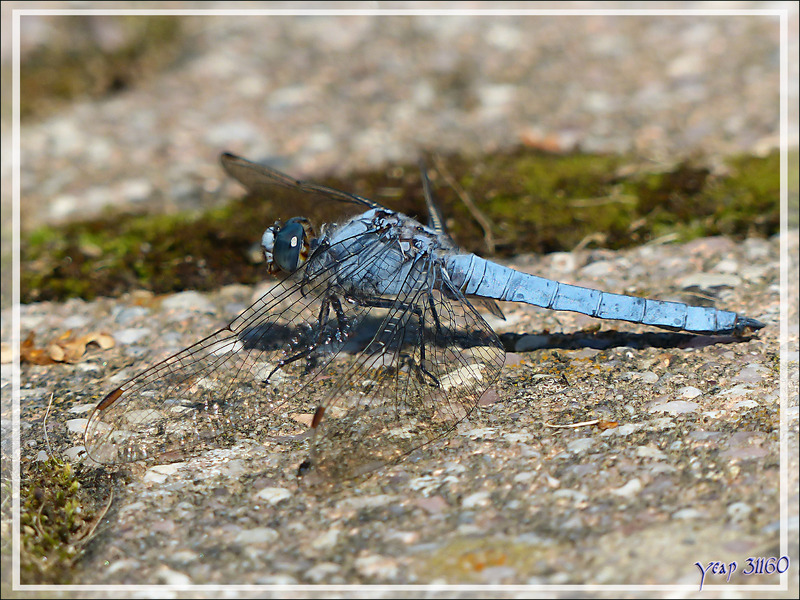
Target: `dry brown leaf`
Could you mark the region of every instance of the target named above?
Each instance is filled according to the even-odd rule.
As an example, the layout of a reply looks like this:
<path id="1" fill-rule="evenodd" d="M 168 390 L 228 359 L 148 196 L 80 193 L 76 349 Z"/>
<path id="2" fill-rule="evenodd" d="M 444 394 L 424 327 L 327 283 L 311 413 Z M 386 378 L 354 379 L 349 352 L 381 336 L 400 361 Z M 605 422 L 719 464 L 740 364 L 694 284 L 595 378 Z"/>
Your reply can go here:
<path id="1" fill-rule="evenodd" d="M 47 346 L 46 351 L 47 355 L 55 362 L 63 362 L 65 359 L 65 353 L 63 348 L 56 343 L 52 343 Z"/>
<path id="2" fill-rule="evenodd" d="M 111 335 L 103 332 L 95 332 L 97 333 L 88 334 L 82 338 L 87 345 L 90 343 L 95 343 L 100 346 L 101 349 L 105 350 L 114 347 L 115 341 Z"/>
<path id="3" fill-rule="evenodd" d="M 308 413 L 292 413 L 288 415 L 291 419 L 300 424 L 310 427 L 313 419 L 314 414 Z"/>
<path id="4" fill-rule="evenodd" d="M 35 348 L 34 343 L 34 334 L 30 333 L 26 339 L 21 342 L 20 347 L 20 361 L 40 365 L 44 365 L 53 364 L 55 361 L 46 354 L 44 350 Z"/>
<path id="5" fill-rule="evenodd" d="M 102 349 L 109 349 L 115 345 L 113 337 L 103 332 L 95 332 L 74 338 L 71 331 L 67 331 L 48 344 L 43 348 L 36 348 L 34 342 L 34 334 L 29 334 L 27 338 L 21 343 L 20 352 L 21 361 L 33 364 L 44 365 L 53 364 L 57 362 L 65 362 L 74 363 L 79 361 L 85 354 L 87 345 L 91 343 L 98 345 Z"/>
<path id="6" fill-rule="evenodd" d="M 86 348 L 86 344 L 80 339 L 76 340 L 68 340 L 61 345 L 63 352 L 63 357 L 62 362 L 76 362 L 84 355 Z"/>

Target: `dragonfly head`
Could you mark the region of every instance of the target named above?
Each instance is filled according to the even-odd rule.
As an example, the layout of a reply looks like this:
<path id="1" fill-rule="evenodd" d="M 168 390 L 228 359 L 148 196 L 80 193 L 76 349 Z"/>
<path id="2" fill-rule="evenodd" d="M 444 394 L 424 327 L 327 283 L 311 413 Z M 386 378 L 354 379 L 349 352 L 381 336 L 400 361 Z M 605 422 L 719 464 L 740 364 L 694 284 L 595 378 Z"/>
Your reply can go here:
<path id="1" fill-rule="evenodd" d="M 272 274 L 280 272 L 293 273 L 303 265 L 310 255 L 312 240 L 316 237 L 313 227 L 308 219 L 301 217 L 295 217 L 287 221 L 284 226 L 278 220 L 264 232 L 261 244 L 268 267 L 268 271 Z"/>

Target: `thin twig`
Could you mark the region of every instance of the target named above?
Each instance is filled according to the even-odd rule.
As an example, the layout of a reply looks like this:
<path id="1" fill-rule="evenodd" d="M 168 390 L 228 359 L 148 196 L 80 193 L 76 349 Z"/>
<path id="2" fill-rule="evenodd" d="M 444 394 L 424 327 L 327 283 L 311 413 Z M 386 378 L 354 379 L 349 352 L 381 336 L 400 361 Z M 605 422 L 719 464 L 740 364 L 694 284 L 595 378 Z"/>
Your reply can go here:
<path id="1" fill-rule="evenodd" d="M 110 508 L 113 498 L 113 489 L 110 492 L 108 501 L 101 513 L 95 518 L 93 523 L 88 532 L 75 541 L 74 545 L 79 546 L 85 545 L 87 543 L 94 537 L 94 533 L 100 522 L 105 516 Z"/>
<path id="2" fill-rule="evenodd" d="M 45 535 L 42 526 L 42 512 L 45 504 L 41 504 L 37 512 L 36 519 L 32 520 L 32 524 L 39 537 L 43 539 Z"/>
<path id="3" fill-rule="evenodd" d="M 43 418 L 43 425 L 44 437 L 49 456 L 53 457 L 52 449 L 49 442 L 49 438 L 46 426 L 47 421 L 51 408 L 53 401 L 54 396 L 54 392 L 51 392 L 51 396 L 49 401 L 47 407 L 45 414 Z"/>
<path id="4" fill-rule="evenodd" d="M 545 427 L 558 428 L 577 428 L 587 426 L 598 425 L 602 421 L 599 419 L 594 419 L 594 420 L 576 423 L 564 425 L 544 422 Z"/>
<path id="5" fill-rule="evenodd" d="M 664 235 L 646 242 L 646 246 L 660 245 L 664 245 L 672 243 L 680 238 L 680 234 L 673 232 Z"/>
<path id="6" fill-rule="evenodd" d="M 494 253 L 496 245 L 492 230 L 493 224 L 476 205 L 466 190 L 464 190 L 449 172 L 440 157 L 433 156 L 434 163 L 437 170 L 442 176 L 446 183 L 451 186 L 468 209 L 473 217 L 481 227 L 484 233 L 484 239 L 488 252 L 492 254 Z"/>
<path id="7" fill-rule="evenodd" d="M 583 250 L 589 244 L 593 242 L 600 244 L 604 244 L 607 240 L 607 235 L 601 232 L 595 232 L 586 235 L 572 250 L 572 252 L 577 252 Z"/>

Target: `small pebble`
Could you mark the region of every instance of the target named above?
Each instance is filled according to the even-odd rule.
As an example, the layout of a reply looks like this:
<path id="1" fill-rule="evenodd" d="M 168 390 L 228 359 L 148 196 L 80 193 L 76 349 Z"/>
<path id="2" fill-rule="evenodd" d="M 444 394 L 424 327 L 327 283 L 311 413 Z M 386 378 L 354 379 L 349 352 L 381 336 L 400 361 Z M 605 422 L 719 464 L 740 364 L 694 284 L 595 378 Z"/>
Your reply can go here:
<path id="1" fill-rule="evenodd" d="M 133 344 L 151 334 L 151 330 L 147 328 L 130 328 L 117 331 L 113 334 L 114 340 L 120 344 Z"/>
<path id="2" fill-rule="evenodd" d="M 377 555 L 368 555 L 355 559 L 354 564 L 358 572 L 365 577 L 375 577 L 379 576 L 383 579 L 394 579 L 398 573 L 398 565 L 397 560 Z"/>
<path id="3" fill-rule="evenodd" d="M 749 515 L 752 509 L 749 505 L 743 502 L 736 502 L 729 505 L 727 509 L 728 514 L 734 522 L 743 520 Z"/>
<path id="4" fill-rule="evenodd" d="M 683 398 L 690 400 L 699 396 L 702 395 L 702 391 L 696 387 L 690 386 L 686 386 L 679 389 L 678 394 Z"/>
<path id="5" fill-rule="evenodd" d="M 273 543 L 279 539 L 279 533 L 274 529 L 266 527 L 259 527 L 241 531 L 234 539 L 235 543 L 247 545 L 254 545 L 265 546 Z"/>
<path id="6" fill-rule="evenodd" d="M 214 313 L 215 309 L 213 303 L 204 295 L 195 291 L 184 291 L 165 298 L 162 302 L 162 309 L 172 311 L 180 311 L 184 310 L 188 311 L 208 313 Z"/>
<path id="7" fill-rule="evenodd" d="M 669 414 L 676 415 L 686 413 L 693 412 L 699 409 L 699 405 L 697 403 L 686 401 L 673 401 L 671 402 L 661 403 L 653 405 L 650 409 L 650 412 L 665 412 Z"/>
<path id="8" fill-rule="evenodd" d="M 481 491 L 470 495 L 464 498 L 461 504 L 464 509 L 474 508 L 480 506 L 487 506 L 490 502 L 490 493 L 487 491 Z"/>
<path id="9" fill-rule="evenodd" d="M 77 433 L 82 434 L 85 430 L 89 420 L 85 418 L 78 418 L 76 419 L 71 419 L 66 421 L 66 425 L 69 431 L 73 433 Z"/>
<path id="10" fill-rule="evenodd" d="M 291 491 L 285 488 L 275 487 L 265 487 L 255 494 L 255 498 L 258 500 L 262 500 L 271 505 L 275 505 L 281 501 L 288 498 L 292 495 Z"/>
<path id="11" fill-rule="evenodd" d="M 567 447 L 568 451 L 578 454 L 590 449 L 595 445 L 596 441 L 593 437 L 585 437 L 574 440 L 568 443 Z"/>
<path id="12" fill-rule="evenodd" d="M 337 564 L 329 562 L 323 562 L 315 565 L 305 572 L 305 576 L 314 583 L 331 583 L 331 577 L 341 571 L 341 566 Z"/>
<path id="13" fill-rule="evenodd" d="M 770 372 L 769 369 L 759 364 L 750 364 L 740 371 L 733 379 L 734 382 L 743 383 L 758 383 Z"/>
<path id="14" fill-rule="evenodd" d="M 316 549 L 328 549 L 334 547 L 336 544 L 341 530 L 337 528 L 331 528 L 316 537 L 311 543 L 311 546 Z"/>
<path id="15" fill-rule="evenodd" d="M 562 488 L 552 492 L 552 497 L 555 499 L 561 498 L 565 498 L 573 501 L 577 503 L 583 502 L 587 500 L 588 498 L 587 494 L 573 489 Z"/>
<path id="16" fill-rule="evenodd" d="M 613 494 L 623 497 L 631 497 L 636 495 L 642 488 L 642 483 L 638 478 L 634 478 L 621 487 L 613 490 L 612 491 Z"/>
<path id="17" fill-rule="evenodd" d="M 666 458 L 666 456 L 660 449 L 649 446 L 638 446 L 636 454 L 638 457 L 649 458 L 653 458 L 658 460 L 662 460 Z"/>
<path id="18" fill-rule="evenodd" d="M 175 571 L 162 565 L 156 573 L 157 580 L 166 585 L 179 586 L 187 586 L 191 584 L 191 580 L 188 575 Z"/>
<path id="19" fill-rule="evenodd" d="M 679 520 L 691 520 L 703 517 L 705 516 L 705 513 L 696 509 L 691 508 L 688 508 L 677 511 L 671 515 L 672 519 Z"/>
<path id="20" fill-rule="evenodd" d="M 722 288 L 734 288 L 742 284 L 741 278 L 732 274 L 723 274 L 699 273 L 682 278 L 678 284 L 684 289 L 697 288 L 703 291 L 714 293 L 715 290 Z"/>

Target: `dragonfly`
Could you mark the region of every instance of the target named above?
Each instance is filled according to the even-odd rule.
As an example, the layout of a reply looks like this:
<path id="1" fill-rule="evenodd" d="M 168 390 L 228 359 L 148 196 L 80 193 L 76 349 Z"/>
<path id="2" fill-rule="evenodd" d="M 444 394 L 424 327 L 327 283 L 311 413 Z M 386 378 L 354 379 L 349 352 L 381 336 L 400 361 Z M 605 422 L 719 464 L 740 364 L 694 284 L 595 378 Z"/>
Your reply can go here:
<path id="1" fill-rule="evenodd" d="M 357 206 L 361 213 L 339 224 L 325 225 L 317 234 L 309 218 L 297 217 L 268 226 L 260 241 L 268 271 L 280 278 L 269 291 L 221 329 L 129 379 L 105 395 L 92 412 L 84 436 L 86 452 L 95 462 L 117 464 L 169 456 L 187 456 L 206 448 L 230 446 L 243 439 L 257 443 L 290 441 L 306 444 L 307 455 L 296 471 L 301 477 L 313 472 L 324 479 L 352 478 L 400 460 L 422 446 L 446 437 L 475 410 L 483 393 L 498 379 L 505 357 L 504 345 L 475 306 L 482 304 L 498 317 L 503 315 L 496 301 L 520 302 L 544 308 L 697 333 L 742 335 L 765 327 L 760 321 L 725 310 L 613 293 L 567 284 L 517 271 L 459 249 L 446 231 L 442 215 L 434 201 L 426 171 L 422 168 L 422 184 L 429 215 L 427 225 L 366 198 L 291 177 L 269 167 L 225 152 L 220 158 L 224 170 L 253 193 L 268 193 L 277 186 Z"/>

